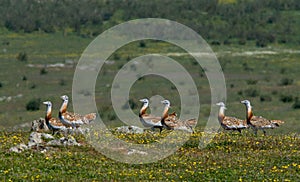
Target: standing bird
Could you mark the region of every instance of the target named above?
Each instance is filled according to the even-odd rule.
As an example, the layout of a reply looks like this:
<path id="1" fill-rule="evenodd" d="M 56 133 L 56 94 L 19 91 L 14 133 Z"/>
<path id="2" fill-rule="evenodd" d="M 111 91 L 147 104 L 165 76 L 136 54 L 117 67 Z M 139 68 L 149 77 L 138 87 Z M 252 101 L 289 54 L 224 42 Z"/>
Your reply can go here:
<path id="1" fill-rule="evenodd" d="M 140 109 L 139 116 L 141 123 L 142 121 L 143 126 L 149 128 L 150 126 L 153 131 L 154 129 L 155 128 L 159 128 L 161 133 L 163 127 L 161 123 L 161 117 L 154 116 L 146 113 L 146 111 L 149 105 L 149 100 L 145 98 L 140 100 L 143 104 L 142 108 Z"/>
<path id="2" fill-rule="evenodd" d="M 56 118 L 52 118 L 52 103 L 50 101 L 46 101 L 42 103 L 45 104 L 47 106 L 46 110 L 46 114 L 45 119 L 47 127 L 51 130 L 53 135 L 55 131 L 59 131 L 67 129 L 66 128 L 60 121 L 60 120 Z"/>
<path id="3" fill-rule="evenodd" d="M 66 126 L 68 127 L 77 128 L 84 124 L 88 124 L 96 118 L 96 113 L 92 113 L 82 116 L 79 114 L 75 113 L 71 113 L 67 111 L 68 101 L 69 101 L 68 96 L 64 95 L 60 98 L 63 99 L 63 102 L 59 112 L 59 118 L 62 123 Z"/>
<path id="4" fill-rule="evenodd" d="M 247 122 L 246 120 L 242 120 L 234 117 L 226 116 L 225 115 L 225 110 L 226 108 L 224 103 L 223 102 L 219 102 L 219 103 L 215 104 L 221 107 L 220 108 L 218 115 L 218 119 L 220 124 L 224 130 L 236 130 L 241 133 L 241 130 L 244 129 L 248 128 Z"/>
<path id="5" fill-rule="evenodd" d="M 266 133 L 265 129 L 273 129 L 279 127 L 279 125 L 283 124 L 284 122 L 285 121 L 277 120 L 269 120 L 260 116 L 254 116 L 252 111 L 252 107 L 249 100 L 244 100 L 240 102 L 243 104 L 245 104 L 246 108 L 246 116 L 247 124 L 253 128 L 255 135 L 257 135 L 258 128 L 259 130 L 260 128 L 263 132 L 265 136 L 266 134 Z"/>
<path id="6" fill-rule="evenodd" d="M 170 101 L 168 100 L 162 100 L 164 101 L 160 101 L 165 105 L 163 112 L 161 120 L 162 125 L 168 129 L 171 130 L 178 129 L 188 131 L 192 131 L 190 132 L 194 133 L 194 131 L 193 127 L 195 127 L 197 123 L 196 119 L 191 119 L 185 120 L 183 121 L 173 117 L 168 114 L 168 111 L 170 107 Z M 173 115 L 173 114 L 174 113 L 170 114 Z"/>

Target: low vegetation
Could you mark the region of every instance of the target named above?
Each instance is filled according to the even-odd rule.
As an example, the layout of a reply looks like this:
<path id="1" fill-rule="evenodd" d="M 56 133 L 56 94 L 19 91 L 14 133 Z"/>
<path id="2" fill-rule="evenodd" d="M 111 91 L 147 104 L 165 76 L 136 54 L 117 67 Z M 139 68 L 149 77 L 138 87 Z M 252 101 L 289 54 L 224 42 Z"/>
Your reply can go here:
<path id="1" fill-rule="evenodd" d="M 55 181 L 59 180 L 70 181 L 76 180 L 103 181 L 130 181 L 138 179 L 140 180 L 179 181 L 212 181 L 216 180 L 241 181 L 297 181 L 300 177 L 300 140 L 299 135 L 292 134 L 288 135 L 253 136 L 252 132 L 245 131 L 241 134 L 230 132 L 222 132 L 216 135 L 212 142 L 204 149 L 198 149 L 199 140 L 205 133 L 197 131 L 180 149 L 170 156 L 155 163 L 135 165 L 131 164 L 120 163 L 110 159 L 95 150 L 87 144 L 82 136 L 76 136 L 77 140 L 84 146 L 76 147 L 56 147 L 51 151 L 42 153 L 33 149 L 20 153 L 8 153 L 8 148 L 22 142 L 27 142 L 28 132 L 0 132 L 0 161 L 1 165 L 0 170 L 0 178 L 7 181 L 38 180 Z M 143 144 L 154 142 L 167 135 L 169 133 L 164 131 L 161 135 L 157 133 L 153 134 L 147 132 L 144 134 L 128 134 L 114 133 L 117 137 L 125 141 Z"/>
<path id="2" fill-rule="evenodd" d="M 208 181 L 296 181 L 300 179 L 299 99 L 300 71 L 299 53 L 300 35 L 299 13 L 300 7 L 297 0 L 236 0 L 144 1 L 136 0 L 128 1 L 84 0 L 80 1 L 56 0 L 51 1 L 25 0 L 3 0 L 0 7 L 0 149 L 0 180 L 5 181 L 128 181 L 193 181 L 197 180 Z M 214 71 L 223 71 L 226 81 L 227 107 L 226 114 L 240 118 L 245 118 L 245 109 L 239 101 L 246 99 L 251 100 L 255 115 L 261 115 L 267 118 L 284 120 L 285 124 L 275 130 L 268 131 L 268 136 L 254 136 L 250 129 L 241 134 L 230 132 L 219 132 L 206 148 L 198 149 L 199 139 L 204 135 L 202 131 L 211 113 L 211 88 L 206 76 L 207 69 L 200 66 L 193 57 L 180 48 L 163 41 L 143 40 L 130 43 L 120 48 L 110 56 L 99 72 L 94 94 L 87 90 L 77 91 L 85 97 L 95 96 L 97 108 L 101 118 L 109 128 L 122 125 L 111 103 L 111 87 L 116 74 L 126 63 L 139 56 L 153 53 L 167 55 L 182 65 L 192 77 L 198 90 L 201 107 L 196 133 L 177 151 L 169 157 L 155 163 L 136 165 L 119 163 L 104 156 L 87 143 L 83 136 L 74 136 L 83 146 L 77 147 L 55 147 L 50 151 L 44 153 L 33 149 L 18 153 L 9 153 L 9 148 L 18 144 L 28 142 L 28 126 L 32 120 L 45 116 L 45 108 L 40 106 L 42 101 L 49 100 L 53 103 L 53 116 L 57 117 L 61 101 L 60 96 L 67 94 L 71 99 L 68 110 L 72 111 L 72 82 L 76 65 L 83 51 L 95 37 L 112 26 L 128 20 L 145 17 L 166 18 L 187 25 L 197 32 L 210 44 L 218 59 L 222 68 Z M 138 99 L 159 95 L 171 101 L 172 111 L 176 111 L 180 117 L 181 105 L 180 95 L 175 85 L 168 80 L 159 76 L 148 75 L 136 79 L 129 93 L 129 102 L 119 103 L 123 109 L 132 109 L 136 115 L 141 105 Z M 162 134 L 147 132 L 143 134 L 122 134 L 114 132 L 115 136 L 127 142 L 142 144 L 157 142 L 168 134 L 164 130 Z M 134 65 L 128 69 L 133 72 L 138 67 Z M 11 130 L 18 128 L 25 128 L 24 130 Z"/>
<path id="3" fill-rule="evenodd" d="M 266 47 L 271 44 L 275 43 L 284 44 L 299 44 L 299 12 L 300 7 L 298 1 L 294 0 L 235 0 L 231 1 L 215 0 L 200 0 L 178 1 L 165 0 L 161 1 L 157 0 L 147 1 L 134 0 L 121 2 L 117 0 L 112 0 L 108 1 L 102 0 L 85 0 L 73 2 L 64 0 L 58 1 L 46 1 L 30 0 L 22 1 L 12 0 L 10 1 L 2 1 L 0 9 L 0 26 L 10 31 L 31 33 L 34 32 L 42 32 L 49 33 L 62 32 L 67 35 L 73 32 L 82 37 L 94 37 L 110 27 L 122 22 L 132 20 L 138 18 L 165 18 L 176 21 L 190 27 L 199 33 L 213 45 L 247 45 L 249 41 L 254 41 L 257 47 Z M 146 46 L 145 42 L 140 42 L 140 47 Z M 3 44 L 10 44 L 10 40 L 6 40 Z"/>

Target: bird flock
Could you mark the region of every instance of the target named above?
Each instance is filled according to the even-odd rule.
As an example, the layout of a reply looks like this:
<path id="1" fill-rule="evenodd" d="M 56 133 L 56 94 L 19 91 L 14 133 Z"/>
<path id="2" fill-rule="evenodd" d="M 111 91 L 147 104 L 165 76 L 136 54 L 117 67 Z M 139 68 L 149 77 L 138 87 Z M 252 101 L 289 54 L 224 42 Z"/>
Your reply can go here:
<path id="1" fill-rule="evenodd" d="M 58 118 L 53 118 L 52 115 L 52 105 L 51 101 L 46 101 L 42 103 L 46 105 L 46 114 L 45 118 L 46 124 L 51 131 L 52 129 L 53 134 L 57 131 L 61 131 L 71 127 L 73 129 L 79 128 L 80 126 L 84 124 L 88 124 L 96 119 L 96 113 L 90 113 L 85 115 L 81 115 L 76 113 L 72 113 L 67 111 L 67 107 L 68 105 L 69 99 L 67 95 L 64 95 L 60 97 L 63 101 L 63 102 L 59 111 L 59 113 Z"/>
<path id="2" fill-rule="evenodd" d="M 145 98 L 140 100 L 143 104 L 143 105 L 140 110 L 139 115 L 140 120 L 144 127 L 150 128 L 153 130 L 157 127 L 161 132 L 164 128 L 168 130 L 173 130 L 177 129 L 180 130 L 185 130 L 189 131 L 194 132 L 194 127 L 196 126 L 197 122 L 195 118 L 190 119 L 186 120 L 180 120 L 177 116 L 176 112 L 170 113 L 171 114 L 168 113 L 170 106 L 171 105 L 169 100 L 164 100 L 160 102 L 165 105 L 162 114 L 162 116 L 154 116 L 146 113 L 146 111 L 149 106 L 149 100 Z"/>
<path id="3" fill-rule="evenodd" d="M 254 116 L 251 104 L 249 100 L 244 100 L 240 102 L 246 106 L 246 119 L 244 120 L 229 116 L 225 116 L 225 104 L 222 102 L 215 104 L 220 107 L 218 115 L 218 119 L 219 123 L 224 130 L 232 130 L 240 132 L 244 129 L 252 128 L 256 136 L 258 131 L 258 130 L 262 130 L 265 136 L 266 134 L 266 129 L 273 129 L 278 127 L 285 122 L 281 120 L 270 120 L 265 118 L 261 116 Z M 140 110 L 139 114 L 139 118 L 144 127 L 153 130 L 157 127 L 161 133 L 163 129 L 172 130 L 181 130 L 190 131 L 194 133 L 194 128 L 197 123 L 197 119 L 193 118 L 185 120 L 180 120 L 177 116 L 176 112 L 169 113 L 169 109 L 171 104 L 169 100 L 164 100 L 160 102 L 165 106 L 161 116 L 156 116 L 149 114 L 146 112 L 149 106 L 149 100 L 146 98 L 140 100 L 143 104 Z M 45 118 L 46 124 L 51 131 L 52 129 L 53 135 L 57 131 L 66 130 L 64 129 L 70 128 L 75 129 L 79 127 L 84 124 L 88 124 L 96 119 L 96 113 L 91 113 L 84 115 L 68 112 L 67 109 L 69 99 L 67 95 L 60 96 L 63 101 L 59 111 L 58 118 L 52 118 L 52 105 L 51 101 L 46 101 L 42 103 L 46 105 L 46 113 Z"/>
<path id="4" fill-rule="evenodd" d="M 285 122 L 281 120 L 270 120 L 265 118 L 261 116 L 254 116 L 251 104 L 249 100 L 244 100 L 240 102 L 246 106 L 246 118 L 245 120 L 239 119 L 235 117 L 225 116 L 225 110 L 226 108 L 224 103 L 222 102 L 217 103 L 216 105 L 220 106 L 219 112 L 218 115 L 218 119 L 220 124 L 224 130 L 235 130 L 241 133 L 241 130 L 246 129 L 250 127 L 254 130 L 255 135 L 257 135 L 258 130 L 262 130 L 265 136 L 266 134 L 266 129 L 273 129 L 278 127 Z"/>

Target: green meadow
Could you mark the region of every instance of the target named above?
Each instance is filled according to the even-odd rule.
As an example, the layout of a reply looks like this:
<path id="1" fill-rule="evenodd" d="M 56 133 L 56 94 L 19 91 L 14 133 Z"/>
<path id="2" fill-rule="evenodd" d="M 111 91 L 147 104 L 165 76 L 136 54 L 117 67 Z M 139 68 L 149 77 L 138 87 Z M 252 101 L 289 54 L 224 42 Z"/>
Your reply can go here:
<path id="1" fill-rule="evenodd" d="M 72 34 L 65 36 L 61 33 L 52 34 L 36 33 L 31 34 L 4 32 L 1 36 L 2 43 L 0 49 L 1 66 L 0 109 L 0 128 L 9 128 L 19 126 L 44 116 L 45 109 L 43 105 L 37 102 L 34 106 L 38 109 L 28 110 L 27 105 L 33 101 L 41 101 L 50 100 L 53 104 L 55 117 L 61 104 L 60 96 L 66 94 L 71 97 L 73 77 L 77 62 L 85 49 L 93 39 L 80 37 Z M 249 99 L 254 107 L 254 113 L 272 119 L 280 119 L 286 121 L 285 126 L 273 132 L 296 132 L 300 129 L 297 120 L 299 111 L 297 107 L 299 94 L 298 89 L 300 84 L 298 68 L 300 64 L 298 60 L 300 52 L 296 47 L 278 44 L 274 44 L 264 48 L 257 48 L 254 42 L 250 42 L 245 45 L 213 46 L 211 47 L 217 57 L 222 68 L 226 83 L 226 89 L 222 90 L 227 94 L 226 103 L 227 107 L 226 114 L 241 118 L 245 118 L 245 108 L 239 101 Z M 109 126 L 116 126 L 118 119 L 112 107 L 110 91 L 113 80 L 118 71 L 129 61 L 139 56 L 150 54 L 170 55 L 169 57 L 181 64 L 189 73 L 192 77 L 198 90 L 199 99 L 201 104 L 198 126 L 204 126 L 211 111 L 210 87 L 204 69 L 196 62 L 192 56 L 188 55 L 180 48 L 165 42 L 147 40 L 142 42 L 134 42 L 119 49 L 107 59 L 113 64 L 104 64 L 99 73 L 95 87 L 95 98 L 100 116 Z M 173 110 L 180 114 L 180 100 L 178 91 L 172 83 L 163 77 L 146 75 L 137 80 L 131 88 L 129 98 L 129 106 L 136 114 L 141 106 L 139 99 L 159 95 L 170 100 Z M 20 54 L 26 54 L 25 60 L 20 59 Z M 68 106 L 72 112 L 72 101 Z M 125 107 L 128 103 L 120 103 Z"/>
<path id="2" fill-rule="evenodd" d="M 191 0 L 187 1 L 157 0 L 148 1 L 136 0 L 125 1 L 113 0 L 53 0 L 49 1 L 33 0 L 1 0 L 0 5 L 0 181 L 274 181 L 299 181 L 300 177 L 300 93 L 300 48 L 300 6 L 298 0 Z M 106 152 L 110 154 L 120 154 L 131 159 L 148 159 L 150 151 L 134 151 L 130 148 L 124 148 L 122 142 L 129 144 L 147 144 L 160 145 L 167 139 L 166 145 L 179 148 L 167 157 L 152 163 L 142 164 L 121 163 L 106 156 L 97 149 L 89 139 L 100 132 L 94 130 L 86 136 L 57 133 L 53 138 L 58 139 L 65 137 L 76 140 L 81 146 L 47 146 L 48 139 L 42 138 L 43 142 L 20 153 L 10 152 L 11 147 L 29 143 L 31 121 L 44 117 L 46 109 L 42 102 L 48 100 L 53 103 L 53 117 L 57 117 L 62 101 L 59 96 L 68 95 L 70 99 L 67 111 L 74 111 L 72 92 L 74 74 L 81 56 L 91 42 L 102 32 L 115 25 L 140 18 L 161 18 L 177 22 L 191 28 L 205 39 L 218 60 L 221 70 L 213 70 L 224 75 L 226 87 L 219 91 L 227 96 L 216 100 L 226 102 L 225 115 L 232 116 L 242 119 L 246 117 L 245 108 L 239 101 L 247 99 L 251 101 L 254 114 L 265 118 L 282 120 L 286 122 L 278 128 L 268 131 L 265 137 L 260 130 L 256 137 L 251 129 L 243 130 L 242 133 L 205 128 L 210 117 L 217 115 L 218 108 L 212 100 L 212 89 L 208 77 L 208 69 L 200 66 L 193 56 L 188 54 L 181 48 L 163 41 L 151 40 L 144 40 L 132 42 L 121 47 L 110 55 L 98 73 L 93 93 L 85 89 L 73 91 L 82 98 L 95 98 L 96 109 L 86 107 L 87 103 L 82 102 L 85 111 L 76 110 L 80 115 L 87 111 L 96 112 L 113 136 L 121 140 L 114 144 L 101 135 L 98 139 L 108 145 Z M 147 130 L 142 134 L 126 134 L 117 132 L 116 128 L 130 122 L 140 126 L 138 113 L 142 103 L 138 100 L 146 97 L 151 100 L 150 111 L 157 115 L 161 114 L 163 106 L 158 99 L 164 98 L 170 100 L 171 104 L 170 112 L 176 111 L 179 116 L 190 114 L 190 106 L 181 106 L 182 101 L 178 86 L 161 76 L 151 75 L 137 77 L 129 92 L 129 99 L 118 103 L 122 111 L 128 110 L 132 111 L 136 120 L 130 121 L 122 121 L 112 103 L 112 98 L 121 99 L 125 94 L 110 95 L 112 90 L 121 86 L 113 84 L 116 75 L 129 63 L 133 63 L 124 70 L 133 73 L 138 69 L 138 63 L 131 60 L 149 54 L 167 56 L 181 65 L 188 73 L 194 81 L 197 91 L 183 90 L 190 95 L 198 95 L 200 103 L 198 121 L 195 131 L 183 145 L 177 146 L 177 138 L 168 138 L 177 132 L 165 130 L 161 132 Z M 212 134 L 216 134 L 204 148 L 199 147 L 201 141 Z M 176 70 L 171 70 L 173 78 L 183 76 Z M 153 62 L 146 60 L 150 69 L 156 61 L 153 56 Z M 179 86 L 189 86 L 187 82 L 180 81 Z M 122 79 L 127 82 L 129 78 L 125 75 Z M 169 66 L 160 66 L 168 71 Z M 221 81 L 213 76 L 212 81 Z M 154 150 L 156 155 L 161 150 Z M 100 42 L 107 45 L 111 42 Z M 219 123 L 214 119 L 215 124 Z"/>
<path id="3" fill-rule="evenodd" d="M 299 131 L 300 131 L 298 101 L 300 84 L 299 77 L 299 58 L 300 52 L 296 47 L 278 44 L 273 44 L 263 48 L 256 47 L 254 42 L 249 42 L 245 45 L 216 45 L 211 47 L 218 59 L 223 71 L 226 82 L 227 104 L 226 115 L 234 116 L 240 118 L 245 118 L 245 108 L 239 101 L 246 99 L 251 101 L 256 115 L 261 115 L 267 118 L 284 120 L 285 124 L 277 129 L 267 131 L 268 136 L 263 136 L 261 132 L 255 137 L 250 129 L 241 133 L 220 131 L 204 149 L 198 149 L 199 139 L 205 134 L 203 130 L 211 111 L 210 87 L 204 71 L 190 55 L 185 54 L 182 49 L 164 42 L 147 40 L 142 42 L 134 42 L 123 47 L 116 51 L 108 60 L 113 64 L 105 64 L 99 73 L 95 89 L 95 97 L 98 109 L 99 115 L 108 127 L 113 129 L 121 124 L 112 106 L 110 99 L 111 84 L 119 69 L 130 60 L 138 56 L 155 53 L 168 55 L 186 68 L 194 80 L 197 87 L 201 105 L 199 119 L 196 131 L 180 149 L 170 156 L 155 163 L 137 165 L 120 163 L 106 157 L 89 145 L 83 135 L 74 137 L 83 145 L 79 147 L 55 147 L 51 151 L 44 153 L 33 150 L 28 150 L 22 153 L 9 153 L 9 148 L 20 143 L 28 143 L 30 121 L 45 116 L 45 109 L 41 102 L 45 100 L 52 100 L 54 107 L 54 116 L 56 116 L 61 103 L 60 96 L 65 94 L 72 96 L 72 82 L 76 65 L 83 51 L 93 39 L 81 37 L 72 34 L 66 35 L 59 33 L 52 34 L 38 33 L 12 33 L 3 30 L 1 37 L 2 43 L 0 47 L 0 80 L 1 84 L 0 91 L 0 124 L 1 128 L 0 139 L 0 161 L 1 165 L 0 176 L 1 180 L 22 181 L 76 181 L 80 180 L 97 181 L 130 181 L 134 180 L 151 181 L 225 181 L 295 181 L 300 178 L 299 148 L 300 144 Z M 175 86 L 164 78 L 156 76 L 146 76 L 137 80 L 130 90 L 129 103 L 119 103 L 127 105 L 137 114 L 141 105 L 138 99 L 158 95 L 170 100 L 172 104 L 171 110 L 180 114 L 180 101 L 179 94 Z M 170 133 L 164 130 L 162 134 L 146 131 L 146 134 L 122 134 L 114 132 L 117 137 L 125 141 L 141 144 L 156 142 Z M 27 107 L 31 101 L 36 101 L 37 110 L 31 111 Z M 68 109 L 72 111 L 72 101 Z M 56 138 L 62 136 L 58 134 Z"/>
<path id="4" fill-rule="evenodd" d="M 74 147 L 55 147 L 49 151 L 42 153 L 38 151 L 28 150 L 21 153 L 16 153 L 8 152 L 8 149 L 15 144 L 22 142 L 27 143 L 29 132 L 1 132 L 0 138 L 1 146 L 0 153 L 1 159 L 0 178 L 5 181 L 103 181 L 211 181 L 298 181 L 300 169 L 299 146 L 300 142 L 299 135 L 286 134 L 282 135 L 257 136 L 253 136 L 252 132 L 245 131 L 242 135 L 240 134 L 228 132 L 222 132 L 216 135 L 212 141 L 203 149 L 198 149 L 199 139 L 206 134 L 196 129 L 196 133 L 191 135 L 190 139 L 174 153 L 168 157 L 154 163 L 144 164 L 129 164 L 117 162 L 103 155 L 87 144 L 82 136 L 77 136 L 76 139 L 83 145 Z M 145 144 L 153 142 L 167 136 L 168 132 L 164 130 L 162 134 L 156 133 L 155 134 L 147 132 L 143 134 L 121 134 L 115 133 L 116 137 L 125 141 L 140 144 Z"/>

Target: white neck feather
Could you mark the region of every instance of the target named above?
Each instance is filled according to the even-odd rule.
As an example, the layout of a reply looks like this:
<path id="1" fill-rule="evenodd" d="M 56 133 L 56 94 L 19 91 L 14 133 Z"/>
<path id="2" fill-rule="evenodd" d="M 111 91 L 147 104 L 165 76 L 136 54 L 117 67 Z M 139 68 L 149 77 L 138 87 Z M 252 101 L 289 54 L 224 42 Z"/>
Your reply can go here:
<path id="1" fill-rule="evenodd" d="M 219 116 L 223 116 L 221 117 L 225 116 L 225 107 L 223 106 L 221 106 L 219 112 Z"/>
<path id="2" fill-rule="evenodd" d="M 60 109 L 61 113 L 63 110 L 64 108 L 65 110 L 65 106 L 66 108 L 68 104 L 68 100 L 64 100 Z"/>

